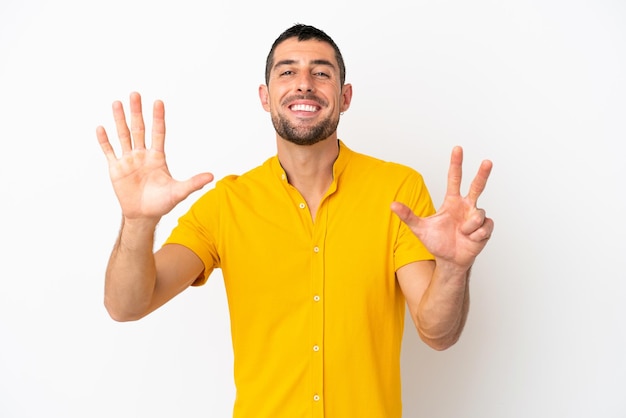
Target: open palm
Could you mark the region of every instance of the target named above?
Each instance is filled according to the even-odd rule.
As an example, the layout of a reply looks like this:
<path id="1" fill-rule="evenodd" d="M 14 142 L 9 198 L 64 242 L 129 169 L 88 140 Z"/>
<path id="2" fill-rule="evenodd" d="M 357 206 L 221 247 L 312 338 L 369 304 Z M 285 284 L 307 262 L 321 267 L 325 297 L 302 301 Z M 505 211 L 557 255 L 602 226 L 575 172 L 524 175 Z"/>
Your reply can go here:
<path id="1" fill-rule="evenodd" d="M 100 126 L 96 130 L 98 141 L 107 159 L 111 181 L 125 218 L 159 218 L 170 211 L 180 202 L 193 192 L 200 189 L 213 180 L 213 175 L 209 173 L 199 174 L 185 181 L 178 181 L 173 179 L 167 167 L 164 150 L 165 131 L 164 106 L 161 101 L 156 101 L 153 110 L 152 140 L 150 150 L 145 147 L 145 129 L 142 112 L 141 99 L 139 93 L 131 93 L 130 104 L 131 128 L 128 128 L 123 107 L 120 101 L 113 102 L 113 112 L 122 153 L 119 159 L 115 154 L 104 128 Z"/>
<path id="2" fill-rule="evenodd" d="M 494 226 L 493 219 L 487 218 L 484 210 L 477 208 L 477 200 L 485 188 L 492 166 L 491 161 L 483 161 L 476 176 L 472 182 L 467 196 L 463 197 L 460 193 L 460 188 L 462 177 L 462 170 L 463 152 L 461 147 L 455 147 L 452 152 L 448 175 L 447 190 L 443 203 L 437 213 L 429 217 L 421 218 L 416 215 L 404 204 L 397 202 L 393 202 L 392 209 L 410 228 L 426 247 L 438 260 L 452 263 L 465 269 L 472 265 L 476 257 L 485 246 L 493 231 Z"/>

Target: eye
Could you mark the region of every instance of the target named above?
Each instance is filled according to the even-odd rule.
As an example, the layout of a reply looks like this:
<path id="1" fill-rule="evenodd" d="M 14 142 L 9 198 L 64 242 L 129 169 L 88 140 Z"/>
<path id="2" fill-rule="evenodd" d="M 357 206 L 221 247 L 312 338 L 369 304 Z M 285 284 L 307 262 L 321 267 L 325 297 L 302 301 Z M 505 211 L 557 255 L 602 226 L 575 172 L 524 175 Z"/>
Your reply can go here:
<path id="1" fill-rule="evenodd" d="M 289 76 L 294 74 L 294 72 L 290 70 L 287 70 L 280 73 L 280 76 Z"/>
<path id="2" fill-rule="evenodd" d="M 330 75 L 324 72 L 320 71 L 321 72 L 316 72 L 315 71 L 314 76 L 322 78 L 329 78 L 330 76 Z"/>

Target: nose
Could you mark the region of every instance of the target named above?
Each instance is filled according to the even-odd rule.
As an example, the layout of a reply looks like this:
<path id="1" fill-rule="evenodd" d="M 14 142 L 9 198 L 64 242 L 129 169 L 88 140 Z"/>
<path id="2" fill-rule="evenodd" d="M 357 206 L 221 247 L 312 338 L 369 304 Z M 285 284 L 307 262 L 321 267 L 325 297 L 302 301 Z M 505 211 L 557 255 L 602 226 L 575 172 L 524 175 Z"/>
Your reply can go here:
<path id="1" fill-rule="evenodd" d="M 308 93 L 309 93 L 313 92 L 314 88 L 313 84 L 313 80 L 310 74 L 305 72 L 300 74 L 297 81 L 297 88 L 299 92 Z"/>

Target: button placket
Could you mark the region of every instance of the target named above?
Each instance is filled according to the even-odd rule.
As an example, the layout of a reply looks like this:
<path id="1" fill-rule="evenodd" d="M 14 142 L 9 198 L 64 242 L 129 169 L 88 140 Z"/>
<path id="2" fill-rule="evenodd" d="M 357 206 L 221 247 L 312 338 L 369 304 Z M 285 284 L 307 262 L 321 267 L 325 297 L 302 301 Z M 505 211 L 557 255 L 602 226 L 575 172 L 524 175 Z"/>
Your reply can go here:
<path id="1" fill-rule="evenodd" d="M 324 252 L 324 248 L 327 230 L 327 217 L 328 207 L 327 200 L 323 200 L 319 207 L 315 222 L 312 224 L 311 247 L 311 302 L 313 325 L 310 343 L 311 350 L 312 380 L 312 392 L 314 408 L 313 418 L 324 417 L 323 402 L 322 398 L 324 390 L 324 307 L 323 296 L 324 298 L 324 261 L 325 257 Z"/>

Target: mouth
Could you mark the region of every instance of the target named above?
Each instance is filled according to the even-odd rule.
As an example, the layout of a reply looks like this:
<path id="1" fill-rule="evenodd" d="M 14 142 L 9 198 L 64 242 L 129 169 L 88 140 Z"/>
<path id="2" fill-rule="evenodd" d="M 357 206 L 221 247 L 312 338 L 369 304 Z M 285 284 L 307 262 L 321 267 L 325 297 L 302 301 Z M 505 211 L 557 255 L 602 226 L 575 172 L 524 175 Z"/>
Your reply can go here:
<path id="1" fill-rule="evenodd" d="M 290 110 L 296 112 L 315 112 L 319 110 L 321 108 L 318 106 L 307 104 L 294 104 L 290 106 L 289 107 Z"/>

